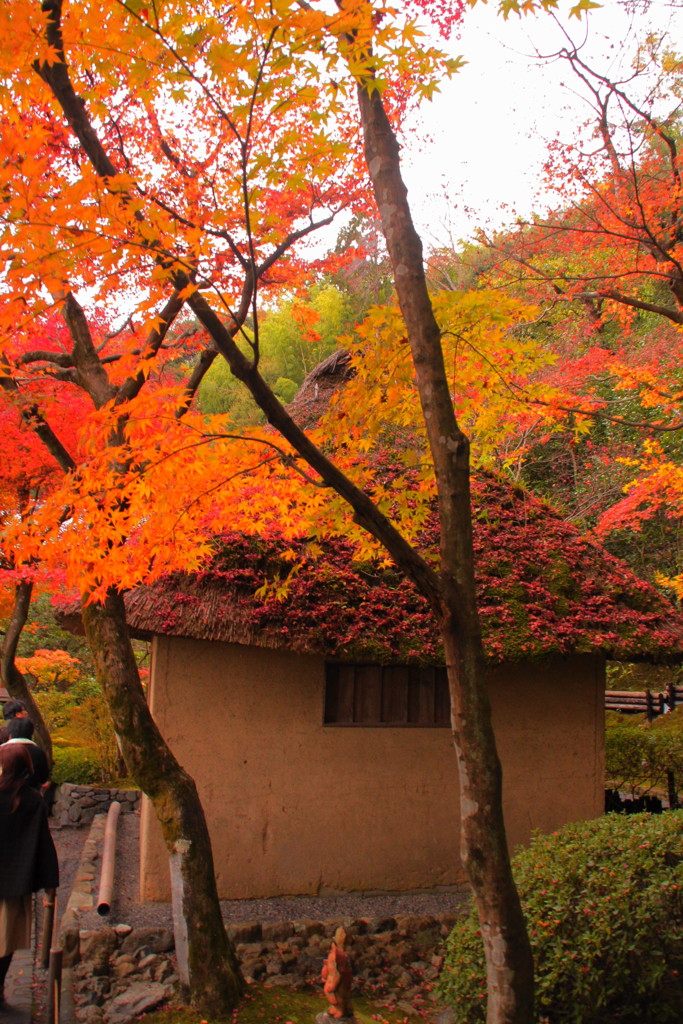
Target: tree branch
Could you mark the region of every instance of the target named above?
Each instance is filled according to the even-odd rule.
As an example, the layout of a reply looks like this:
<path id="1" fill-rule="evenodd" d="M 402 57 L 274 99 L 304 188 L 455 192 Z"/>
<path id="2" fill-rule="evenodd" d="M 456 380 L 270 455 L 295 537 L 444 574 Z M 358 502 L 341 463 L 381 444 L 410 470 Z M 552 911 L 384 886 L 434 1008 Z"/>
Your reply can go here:
<path id="1" fill-rule="evenodd" d="M 435 609 L 440 609 L 438 578 L 432 569 L 374 504 L 367 494 L 358 488 L 332 463 L 322 453 L 292 419 L 255 368 L 235 343 L 234 338 L 200 293 L 194 293 L 188 300 L 188 304 L 214 341 L 217 347 L 226 359 L 234 375 L 245 384 L 257 404 L 265 414 L 268 422 L 278 430 L 313 470 L 351 506 L 357 523 L 383 544 L 399 567 L 413 578 Z"/>
<path id="2" fill-rule="evenodd" d="M 185 387 L 185 397 L 182 405 L 177 414 L 179 416 L 183 415 L 189 408 L 194 397 L 203 379 L 218 355 L 217 349 L 213 347 L 209 348 L 205 348 L 200 354 Z"/>
<path id="3" fill-rule="evenodd" d="M 655 313 L 677 324 L 683 324 L 683 310 L 676 310 L 670 307 L 629 296 L 615 289 L 609 288 L 602 288 L 598 291 L 581 293 L 580 297 L 596 299 L 610 299 L 623 305 L 639 310 Z"/>
<path id="4" fill-rule="evenodd" d="M 62 307 L 62 315 L 69 329 L 73 342 L 72 357 L 77 379 L 92 399 L 96 408 L 100 408 L 113 398 L 116 393 L 104 370 L 92 339 L 88 322 L 82 307 L 70 290 L 64 299 Z"/>
<path id="5" fill-rule="evenodd" d="M 75 462 L 35 403 L 20 408 L 20 413 L 24 421 L 36 434 L 64 472 L 70 472 L 76 468 Z M 20 393 L 19 386 L 7 371 L 5 366 L 5 372 L 0 375 L 0 386 L 9 393 L 16 394 Z"/>
<path id="6" fill-rule="evenodd" d="M 5 686 L 11 696 L 25 703 L 31 720 L 35 726 L 38 739 L 51 767 L 52 763 L 52 744 L 50 735 L 38 706 L 24 676 L 18 668 L 15 661 L 20 637 L 28 617 L 34 583 L 27 580 L 20 580 L 15 587 L 15 598 L 12 613 L 4 635 L 0 657 L 0 672 Z"/>
<path id="7" fill-rule="evenodd" d="M 50 88 L 61 107 L 69 124 L 96 171 L 102 178 L 110 178 L 117 175 L 117 168 L 110 160 L 87 116 L 84 100 L 76 94 L 70 79 L 66 60 L 61 26 L 62 0 L 42 0 L 41 9 L 49 15 L 46 30 L 46 38 L 49 45 L 53 47 L 60 59 L 51 64 L 36 61 L 33 66 L 35 70 Z"/>
<path id="8" fill-rule="evenodd" d="M 149 334 L 142 352 L 143 357 L 152 359 L 157 355 L 172 324 L 184 306 L 184 299 L 180 298 L 178 289 L 176 289 L 159 314 L 160 326 L 153 329 Z M 116 396 L 115 404 L 119 405 L 134 398 L 140 391 L 148 377 L 141 369 L 136 375 L 127 379 L 120 387 Z"/>
<path id="9" fill-rule="evenodd" d="M 57 353 L 48 351 L 34 350 L 34 351 L 23 353 L 16 358 L 15 362 L 17 366 L 20 366 L 36 362 L 49 362 L 64 368 L 72 368 L 74 364 L 72 356 L 66 353 Z"/>

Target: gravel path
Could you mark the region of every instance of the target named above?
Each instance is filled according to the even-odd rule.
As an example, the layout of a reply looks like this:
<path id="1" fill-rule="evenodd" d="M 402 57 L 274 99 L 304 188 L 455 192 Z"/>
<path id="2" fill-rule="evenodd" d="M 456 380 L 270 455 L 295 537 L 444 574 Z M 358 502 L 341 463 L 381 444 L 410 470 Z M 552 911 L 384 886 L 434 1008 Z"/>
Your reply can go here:
<path id="1" fill-rule="evenodd" d="M 72 888 L 80 860 L 82 849 L 89 832 L 89 826 L 76 827 L 60 826 L 55 826 L 51 824 L 50 829 L 58 854 L 60 873 L 60 886 L 58 892 L 57 912 L 60 918 L 63 913 Z"/>
<path id="2" fill-rule="evenodd" d="M 461 908 L 468 895 L 464 887 L 441 891 L 369 894 L 355 893 L 324 897 L 302 896 L 222 901 L 221 906 L 226 923 L 237 923 L 250 921 L 273 922 L 302 919 L 325 920 L 347 917 L 355 918 L 392 916 L 396 914 L 433 914 L 450 912 Z M 90 929 L 122 923 L 137 927 L 150 926 L 172 928 L 171 903 L 139 903 L 139 815 L 120 816 L 117 837 L 114 894 L 110 916 L 104 920 L 95 910 L 83 912 L 79 919 L 80 928 Z M 64 827 L 52 829 L 60 860 L 62 882 L 60 889 L 60 914 L 67 899 L 88 830 Z M 98 881 L 93 890 L 96 899 Z"/>

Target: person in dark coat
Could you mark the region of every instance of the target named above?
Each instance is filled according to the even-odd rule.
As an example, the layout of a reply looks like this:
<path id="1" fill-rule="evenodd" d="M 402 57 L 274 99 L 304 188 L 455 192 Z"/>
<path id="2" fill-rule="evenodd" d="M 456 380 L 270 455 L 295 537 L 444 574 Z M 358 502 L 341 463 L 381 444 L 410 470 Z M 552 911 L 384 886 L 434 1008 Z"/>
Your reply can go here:
<path id="1" fill-rule="evenodd" d="M 59 885 L 59 871 L 56 850 L 49 830 L 45 805 L 39 793 L 31 784 L 33 768 L 25 743 L 6 743 L 0 747 L 0 1008 L 4 1001 L 4 982 L 15 950 L 30 948 L 32 894 L 42 888 L 52 893 Z"/>
<path id="2" fill-rule="evenodd" d="M 3 718 L 7 721 L 17 718 L 28 718 L 28 710 L 23 701 L 15 699 L 9 699 L 3 706 Z"/>
<path id="3" fill-rule="evenodd" d="M 45 752 L 33 741 L 34 729 L 33 722 L 28 718 L 14 717 L 7 721 L 5 727 L 9 735 L 7 742 L 11 744 L 20 743 L 25 745 L 31 759 L 33 767 L 33 776 L 32 783 L 34 787 L 40 789 L 49 782 L 50 775 L 49 764 Z"/>

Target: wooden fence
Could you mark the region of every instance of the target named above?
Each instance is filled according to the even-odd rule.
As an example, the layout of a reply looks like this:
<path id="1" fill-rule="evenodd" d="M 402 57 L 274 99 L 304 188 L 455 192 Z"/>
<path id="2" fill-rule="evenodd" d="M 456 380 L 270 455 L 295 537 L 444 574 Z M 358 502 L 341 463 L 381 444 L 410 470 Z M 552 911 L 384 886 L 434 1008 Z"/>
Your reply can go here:
<path id="1" fill-rule="evenodd" d="M 616 710 L 626 713 L 645 714 L 650 722 L 655 717 L 668 711 L 673 711 L 678 704 L 683 704 L 683 688 L 670 684 L 664 692 L 654 692 L 648 689 L 643 691 L 606 691 L 605 698 L 605 710 Z"/>

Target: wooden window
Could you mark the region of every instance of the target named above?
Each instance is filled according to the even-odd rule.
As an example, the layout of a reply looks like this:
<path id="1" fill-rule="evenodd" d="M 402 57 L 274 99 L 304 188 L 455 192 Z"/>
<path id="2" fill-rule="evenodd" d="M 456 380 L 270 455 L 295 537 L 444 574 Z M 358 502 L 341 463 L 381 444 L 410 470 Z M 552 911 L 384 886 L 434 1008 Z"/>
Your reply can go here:
<path id="1" fill-rule="evenodd" d="M 324 721 L 327 725 L 434 727 L 450 725 L 450 702 L 445 668 L 328 663 L 326 669 Z"/>

